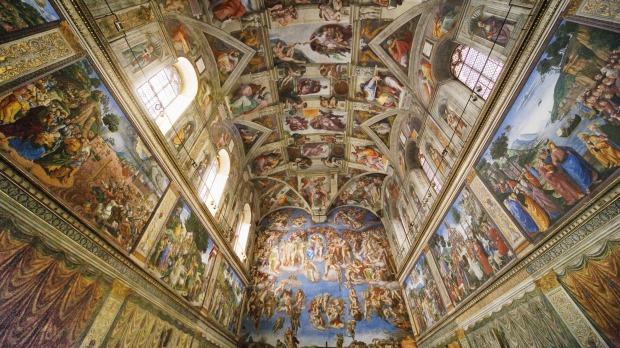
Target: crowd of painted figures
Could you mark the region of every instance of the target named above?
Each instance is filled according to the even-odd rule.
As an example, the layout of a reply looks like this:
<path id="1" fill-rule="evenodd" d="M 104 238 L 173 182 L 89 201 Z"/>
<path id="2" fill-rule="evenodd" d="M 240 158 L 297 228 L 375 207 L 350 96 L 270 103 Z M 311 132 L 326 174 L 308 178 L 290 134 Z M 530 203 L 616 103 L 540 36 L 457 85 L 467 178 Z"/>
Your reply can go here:
<path id="1" fill-rule="evenodd" d="M 412 313 L 412 318 L 417 332 L 422 332 L 437 322 L 446 313 L 446 308 L 440 296 L 438 285 L 432 275 L 425 255 L 421 255 L 414 269 L 406 282 L 406 294 L 410 301 L 410 306 Z"/>
<path id="2" fill-rule="evenodd" d="M 188 225 L 183 211 L 185 206 L 180 200 L 176 207 L 167 219 L 157 242 L 151 251 L 147 263 L 148 270 L 184 297 L 195 306 L 200 306 L 204 300 L 204 296 L 208 282 L 208 269 L 213 260 L 215 255 L 211 253 L 212 243 L 208 239 L 206 245 L 198 246 L 196 239 L 200 238 L 197 234 L 207 235 L 206 230 L 200 225 L 192 224 Z"/>
<path id="3" fill-rule="evenodd" d="M 127 250 L 131 249 L 142 231 L 155 206 L 153 185 L 146 170 L 154 168 L 145 149 L 142 164 L 134 160 L 137 136 L 130 127 L 120 127 L 126 120 L 103 86 L 90 64 L 86 60 L 82 60 L 15 90 L 0 99 L 0 147 L 5 154 L 28 171 L 49 188 L 62 190 L 72 208 L 106 232 L 109 238 Z M 125 142 L 126 150 L 122 153 L 116 153 L 115 142 Z"/>
<path id="4" fill-rule="evenodd" d="M 300 326 L 300 316 L 304 310 L 309 314 L 309 322 L 316 330 L 346 329 L 351 337 L 355 336 L 356 322 L 364 319 L 368 321 L 379 317 L 399 327 L 408 327 L 406 307 L 397 285 L 390 270 L 389 249 L 384 229 L 378 227 L 370 228 L 362 232 L 350 229 L 337 229 L 327 224 L 316 224 L 302 229 L 307 220 L 301 215 L 290 220 L 286 212 L 276 211 L 270 219 L 271 225 L 261 227 L 257 238 L 255 250 L 255 266 L 252 271 L 253 281 L 246 310 L 256 330 L 260 330 L 261 320 L 269 321 L 273 316 L 277 317 L 271 329 L 275 333 L 285 325 L 285 315 L 290 323 L 290 328 L 295 334 Z M 355 214 L 356 210 L 365 211 L 356 207 L 351 214 L 336 214 L 333 224 L 359 229 L 366 214 Z M 337 283 L 340 291 L 319 293 L 311 299 L 307 299 L 303 288 L 319 282 Z"/>
<path id="5" fill-rule="evenodd" d="M 467 229 L 465 235 L 453 227 L 448 227 L 447 236 L 441 237 L 438 234 L 431 244 L 433 253 L 438 261 L 438 267 L 448 291 L 449 296 L 453 303 L 459 303 L 488 280 L 510 261 L 515 256 L 495 227 L 486 221 L 477 228 Z"/>

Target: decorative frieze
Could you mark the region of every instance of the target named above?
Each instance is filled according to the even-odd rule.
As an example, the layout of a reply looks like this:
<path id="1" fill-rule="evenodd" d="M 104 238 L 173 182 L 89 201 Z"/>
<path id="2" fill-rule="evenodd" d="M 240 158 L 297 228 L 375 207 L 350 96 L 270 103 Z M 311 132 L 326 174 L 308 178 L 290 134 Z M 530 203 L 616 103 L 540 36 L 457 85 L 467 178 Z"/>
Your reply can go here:
<path id="1" fill-rule="evenodd" d="M 26 37 L 22 39 L 5 43 L 0 46 L 0 86 L 19 77 L 25 76 L 45 67 L 72 56 L 75 52 L 63 36 L 58 28 L 52 30 Z M 43 98 L 46 96 L 40 95 L 34 96 Z"/>

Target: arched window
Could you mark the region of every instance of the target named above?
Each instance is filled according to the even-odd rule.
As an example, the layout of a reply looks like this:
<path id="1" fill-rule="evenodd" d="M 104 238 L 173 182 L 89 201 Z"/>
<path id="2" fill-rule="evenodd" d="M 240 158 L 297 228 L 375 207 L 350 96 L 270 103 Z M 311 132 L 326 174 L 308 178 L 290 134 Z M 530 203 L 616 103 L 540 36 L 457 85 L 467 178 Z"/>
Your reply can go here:
<path id="1" fill-rule="evenodd" d="M 484 99 L 488 98 L 492 89 L 500 74 L 504 64 L 491 58 L 486 54 L 482 53 L 471 47 L 463 45 L 458 45 L 452 56 L 451 69 L 453 75 L 471 89 Z M 479 90 L 476 86 L 480 86 Z"/>
<path id="2" fill-rule="evenodd" d="M 221 149 L 218 153 L 218 155 L 211 163 L 208 170 L 204 175 L 204 179 L 200 185 L 199 194 L 200 199 L 207 204 L 209 211 L 214 215 L 219 210 L 218 206 L 223 195 L 230 170 L 230 158 L 228 153 L 225 149 Z"/>
<path id="3" fill-rule="evenodd" d="M 246 251 L 250 228 L 251 226 L 251 210 L 249 204 L 245 203 L 244 207 L 241 221 L 238 225 L 234 243 L 234 250 L 242 262 L 246 260 Z"/>
<path id="4" fill-rule="evenodd" d="M 176 121 L 190 104 L 195 97 L 198 89 L 198 84 L 197 77 L 192 64 L 187 59 L 180 57 L 177 63 L 164 68 L 151 77 L 143 84 L 137 88 L 137 92 L 144 104 L 149 114 L 153 118 L 163 134 L 168 132 Z"/>

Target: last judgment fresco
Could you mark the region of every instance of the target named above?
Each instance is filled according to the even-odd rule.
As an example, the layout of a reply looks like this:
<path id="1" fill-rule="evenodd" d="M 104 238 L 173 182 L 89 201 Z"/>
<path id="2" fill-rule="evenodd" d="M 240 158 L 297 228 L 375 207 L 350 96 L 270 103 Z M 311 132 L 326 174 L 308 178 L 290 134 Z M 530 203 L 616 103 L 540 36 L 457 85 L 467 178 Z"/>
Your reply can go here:
<path id="1" fill-rule="evenodd" d="M 284 209 L 273 212 L 263 219 L 260 225 L 255 246 L 255 266 L 252 270 L 252 282 L 242 329 L 248 342 L 264 342 L 272 346 L 304 346 L 317 345 L 346 346 L 370 344 L 400 344 L 410 339 L 411 331 L 405 302 L 401 294 L 401 289 L 393 274 L 394 267 L 385 231 L 379 219 L 369 211 L 358 207 L 344 207 L 333 210 L 325 223 L 314 223 L 306 212 L 299 209 Z"/>

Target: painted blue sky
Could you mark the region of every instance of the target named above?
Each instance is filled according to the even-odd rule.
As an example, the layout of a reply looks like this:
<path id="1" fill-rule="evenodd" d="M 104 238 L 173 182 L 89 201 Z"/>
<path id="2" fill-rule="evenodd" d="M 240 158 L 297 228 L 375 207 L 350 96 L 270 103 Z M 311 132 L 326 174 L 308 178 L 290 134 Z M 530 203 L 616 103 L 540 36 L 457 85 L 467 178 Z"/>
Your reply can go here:
<path id="1" fill-rule="evenodd" d="M 436 234 L 440 235 L 446 240 L 448 235 L 448 230 L 443 222 L 447 222 L 451 227 L 456 228 L 457 231 L 461 233 L 465 236 L 465 232 L 460 224 L 455 223 L 452 216 L 450 208 L 436 232 Z M 461 219 L 466 219 L 471 218 L 465 214 L 462 208 L 460 208 L 458 204 L 463 200 L 463 190 L 459 194 L 459 195 L 451 207 L 458 209 L 461 214 Z"/>
<path id="2" fill-rule="evenodd" d="M 561 75 L 553 70 L 543 77 L 534 68 L 510 109 L 494 137 L 493 141 L 500 136 L 509 124 L 512 128 L 508 134 L 510 148 L 519 140 L 524 141 L 534 139 L 549 139 L 562 146 L 571 146 L 581 153 L 587 150 L 584 144 L 574 136 L 563 138 L 556 136 L 555 130 L 566 124 L 564 118 L 552 123 L 550 116 L 553 109 L 554 101 L 553 95 L 556 83 Z M 583 122 L 572 134 L 577 134 L 585 129 L 587 122 Z M 492 162 L 489 149 L 482 156 Z M 567 115 L 571 116 L 578 111 L 575 106 Z M 537 62 L 536 65 L 545 58 L 544 53 Z M 556 40 L 554 36 L 548 44 Z"/>
<path id="3" fill-rule="evenodd" d="M 35 0 L 20 0 L 24 3 L 29 5 L 38 11 L 43 17 L 47 21 L 53 21 L 61 19 L 52 6 L 49 1 L 44 0 L 44 6 L 40 6 L 40 4 Z"/>
<path id="4" fill-rule="evenodd" d="M 418 275 L 426 273 L 426 270 L 422 270 L 422 264 L 426 258 L 425 254 L 421 254 L 417 262 L 416 263 L 411 275 L 407 278 L 405 283 L 407 294 L 412 288 L 419 289 L 424 288 L 426 284 L 424 281 L 423 277 L 419 277 Z M 417 274 L 412 274 L 415 272 Z"/>

